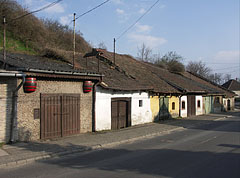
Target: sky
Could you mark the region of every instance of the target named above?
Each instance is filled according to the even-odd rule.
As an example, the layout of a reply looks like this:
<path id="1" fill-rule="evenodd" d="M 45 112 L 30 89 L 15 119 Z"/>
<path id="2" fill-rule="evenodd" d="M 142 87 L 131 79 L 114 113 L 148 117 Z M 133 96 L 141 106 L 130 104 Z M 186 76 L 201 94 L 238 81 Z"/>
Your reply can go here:
<path id="1" fill-rule="evenodd" d="M 127 29 L 154 4 L 157 0 L 110 0 L 110 1 L 93 11 L 83 16 L 76 21 L 76 30 L 81 32 L 86 40 L 96 48 L 102 41 L 106 46 L 109 51 L 113 51 L 113 39 L 116 38 L 116 52 L 122 54 L 129 54 L 136 57 L 138 50 L 143 43 L 152 50 L 152 54 L 158 54 L 163 55 L 170 51 L 174 51 L 184 58 L 183 62 L 186 66 L 189 61 L 201 61 L 211 68 L 213 73 L 231 74 L 232 78 L 240 78 L 240 30 L 239 26 L 240 16 L 240 0 L 161 0 L 132 28 L 121 36 L 122 33 Z M 72 26 L 73 12 L 78 16 L 106 0 L 63 0 L 62 2 L 50 8 L 35 14 L 37 17 L 58 20 L 61 24 Z M 22 6 L 30 11 L 38 9 L 55 1 L 56 0 L 17 0 Z"/>

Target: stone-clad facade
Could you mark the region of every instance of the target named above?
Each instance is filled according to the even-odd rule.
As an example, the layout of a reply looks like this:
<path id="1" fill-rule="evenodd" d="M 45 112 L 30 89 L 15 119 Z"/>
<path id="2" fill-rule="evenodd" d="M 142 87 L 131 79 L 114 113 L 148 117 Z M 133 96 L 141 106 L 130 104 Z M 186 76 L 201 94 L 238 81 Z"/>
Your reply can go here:
<path id="1" fill-rule="evenodd" d="M 22 140 L 27 141 L 32 140 L 36 140 L 40 139 L 40 118 L 34 119 L 34 109 L 40 109 L 40 94 L 80 94 L 80 132 L 83 133 L 92 131 L 92 92 L 86 93 L 83 92 L 83 81 L 79 80 L 63 79 L 49 79 L 37 78 L 37 90 L 32 93 L 24 93 L 23 89 L 20 89 L 18 95 L 18 140 Z M 18 83 L 22 82 L 19 79 Z"/>

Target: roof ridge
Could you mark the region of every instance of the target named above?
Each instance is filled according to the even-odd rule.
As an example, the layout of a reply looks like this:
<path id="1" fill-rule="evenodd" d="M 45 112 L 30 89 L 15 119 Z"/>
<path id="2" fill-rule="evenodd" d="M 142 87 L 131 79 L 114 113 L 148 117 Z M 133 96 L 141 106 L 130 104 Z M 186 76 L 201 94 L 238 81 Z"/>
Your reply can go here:
<path id="1" fill-rule="evenodd" d="M 162 77 L 161 77 L 154 72 L 155 71 L 150 70 L 150 72 L 165 82 L 171 86 L 177 89 L 178 90 L 180 90 L 182 92 L 186 92 L 186 90 L 170 81 L 165 79 Z M 164 70 L 156 66 L 152 65 L 148 63 L 139 61 L 141 64 L 148 65 L 151 67 L 153 67 L 159 70 Z"/>
<path id="2" fill-rule="evenodd" d="M 230 80 L 230 84 L 228 88 L 230 90 L 231 87 L 233 83 L 233 80 Z"/>
<path id="3" fill-rule="evenodd" d="M 229 92 L 233 94 L 235 94 L 235 93 L 228 89 L 223 87 L 224 86 L 220 86 L 219 84 L 213 82 L 208 79 L 197 74 L 193 73 L 189 71 L 186 72 L 191 73 L 189 74 L 193 75 L 207 82 L 208 82 L 213 85 L 217 86 L 219 88 Z"/>
<path id="4" fill-rule="evenodd" d="M 135 77 L 131 75 L 127 72 L 124 70 L 119 66 L 114 63 L 105 56 L 101 55 L 101 53 L 98 54 L 100 55 L 96 55 L 97 58 L 102 61 L 105 62 L 111 66 L 118 71 L 122 73 L 129 78 L 134 79 L 135 81 L 136 78 Z"/>

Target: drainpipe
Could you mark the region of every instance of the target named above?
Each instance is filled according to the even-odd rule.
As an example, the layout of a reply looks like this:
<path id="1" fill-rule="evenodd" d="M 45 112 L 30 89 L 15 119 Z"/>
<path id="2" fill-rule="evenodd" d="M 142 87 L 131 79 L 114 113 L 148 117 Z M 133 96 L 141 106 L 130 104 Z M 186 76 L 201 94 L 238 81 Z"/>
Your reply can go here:
<path id="1" fill-rule="evenodd" d="M 22 76 L 22 80 L 18 87 L 13 91 L 12 100 L 13 98 L 12 105 L 12 115 L 11 119 L 10 132 L 10 139 L 9 143 L 13 143 L 15 141 L 14 138 L 14 131 L 16 127 L 15 121 L 17 120 L 17 102 L 18 92 L 19 90 L 25 82 L 25 78 L 26 76 L 24 73 Z"/>
<path id="2" fill-rule="evenodd" d="M 12 107 L 12 115 L 11 120 L 10 135 L 10 141 L 8 142 L 13 143 L 15 141 L 14 138 L 14 131 L 16 127 L 15 121 L 17 120 L 17 102 L 18 92 L 19 90 L 25 82 L 25 79 L 26 75 L 24 75 L 26 74 L 22 75 L 22 80 L 18 87 L 13 91 L 13 95 L 12 98 L 13 96 L 12 100 L 13 98 Z"/>
<path id="3" fill-rule="evenodd" d="M 181 98 L 182 96 L 180 94 L 179 99 L 179 117 L 181 117 Z"/>

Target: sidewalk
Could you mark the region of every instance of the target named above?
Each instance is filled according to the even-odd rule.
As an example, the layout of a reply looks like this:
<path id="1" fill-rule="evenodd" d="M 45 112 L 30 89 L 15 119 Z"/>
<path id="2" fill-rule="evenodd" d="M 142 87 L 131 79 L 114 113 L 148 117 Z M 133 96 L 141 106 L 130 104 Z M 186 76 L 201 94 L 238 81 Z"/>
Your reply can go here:
<path id="1" fill-rule="evenodd" d="M 186 128 L 196 128 L 201 125 L 208 124 L 216 120 L 232 117 L 228 114 L 222 113 L 220 114 L 214 114 L 198 116 L 193 117 L 184 119 L 173 119 L 162 121 L 158 123 L 152 123 L 136 126 L 114 131 L 107 131 L 91 133 L 81 134 L 75 136 L 67 137 L 53 140 L 31 142 L 27 143 L 23 142 L 19 142 L 11 145 L 4 145 L 0 150 L 0 168 L 19 166 L 33 162 L 37 160 L 51 158 L 65 155 L 89 150 L 93 150 L 102 148 L 111 147 L 124 143 L 129 143 L 137 140 L 154 137 L 155 136 L 167 134 L 174 131 L 178 131 L 183 130 Z"/>

